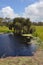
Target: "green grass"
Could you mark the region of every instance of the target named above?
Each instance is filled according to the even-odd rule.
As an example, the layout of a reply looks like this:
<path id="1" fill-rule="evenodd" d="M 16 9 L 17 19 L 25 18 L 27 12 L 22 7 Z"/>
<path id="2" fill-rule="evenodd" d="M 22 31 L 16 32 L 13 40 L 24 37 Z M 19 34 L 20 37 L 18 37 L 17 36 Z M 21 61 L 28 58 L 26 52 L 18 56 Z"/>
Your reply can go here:
<path id="1" fill-rule="evenodd" d="M 36 30 L 33 34 L 35 36 L 40 38 L 38 39 L 40 39 L 38 43 L 40 43 L 39 46 L 40 49 L 43 49 L 43 26 L 34 26 Z"/>
<path id="2" fill-rule="evenodd" d="M 36 36 L 38 36 L 43 42 L 43 26 L 35 26 L 36 30 L 34 34 Z"/>
<path id="3" fill-rule="evenodd" d="M 0 33 L 9 33 L 13 31 L 9 30 L 9 28 L 5 26 L 0 26 Z"/>

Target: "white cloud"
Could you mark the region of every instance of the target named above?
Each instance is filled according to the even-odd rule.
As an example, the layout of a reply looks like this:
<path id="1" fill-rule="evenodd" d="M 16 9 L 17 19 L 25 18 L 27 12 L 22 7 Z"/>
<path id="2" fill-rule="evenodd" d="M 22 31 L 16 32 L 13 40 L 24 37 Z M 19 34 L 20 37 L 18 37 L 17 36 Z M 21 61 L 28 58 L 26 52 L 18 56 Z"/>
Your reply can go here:
<path id="1" fill-rule="evenodd" d="M 22 16 L 22 17 L 29 18 L 30 18 L 31 21 L 43 21 L 43 1 L 40 0 L 40 1 L 33 4 L 29 5 L 26 7 L 25 8 L 24 12 Z M 20 15 L 15 13 L 13 9 L 9 6 L 5 7 L 0 10 L 0 17 L 6 17 L 11 18 L 20 17 Z"/>
<path id="2" fill-rule="evenodd" d="M 19 15 L 15 13 L 13 9 L 9 6 L 5 7 L 0 10 L 0 17 L 5 17 L 3 18 L 7 17 L 10 18 L 19 17 Z"/>
<path id="3" fill-rule="evenodd" d="M 27 17 L 31 19 L 33 21 L 43 21 L 43 1 L 39 1 L 41 2 L 37 2 L 33 4 L 32 4 L 29 6 L 25 8 L 25 13 L 24 11 L 23 16 L 27 18 Z"/>

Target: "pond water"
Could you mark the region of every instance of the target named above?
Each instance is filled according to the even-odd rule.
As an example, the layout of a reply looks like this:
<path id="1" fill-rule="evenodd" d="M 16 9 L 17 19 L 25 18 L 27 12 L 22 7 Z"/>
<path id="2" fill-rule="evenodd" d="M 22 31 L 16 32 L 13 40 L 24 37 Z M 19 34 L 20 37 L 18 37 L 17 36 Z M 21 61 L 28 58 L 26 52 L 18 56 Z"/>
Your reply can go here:
<path id="1" fill-rule="evenodd" d="M 35 51 L 36 51 L 36 45 L 32 43 L 32 44 L 27 45 L 22 42 L 20 38 L 21 37 L 17 37 L 12 34 L 0 34 L 0 58 L 4 57 L 13 56 L 33 56 Z"/>

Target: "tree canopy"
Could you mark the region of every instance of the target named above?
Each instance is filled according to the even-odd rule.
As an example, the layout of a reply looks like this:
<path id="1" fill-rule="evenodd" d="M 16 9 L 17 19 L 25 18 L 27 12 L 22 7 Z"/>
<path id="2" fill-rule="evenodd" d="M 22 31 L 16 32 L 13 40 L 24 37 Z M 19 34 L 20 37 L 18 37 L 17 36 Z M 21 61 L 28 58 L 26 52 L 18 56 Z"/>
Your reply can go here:
<path id="1" fill-rule="evenodd" d="M 28 34 L 28 33 L 32 33 L 32 29 L 31 29 L 31 22 L 30 19 L 27 18 L 26 20 L 25 18 L 15 18 L 13 19 L 13 24 L 8 27 L 11 29 L 13 27 L 14 28 L 14 33 L 16 33 L 16 34 Z M 30 29 L 31 29 L 31 30 Z M 30 32 L 31 31 L 31 32 Z"/>
<path id="2" fill-rule="evenodd" d="M 13 20 L 13 24 L 15 32 L 16 33 L 20 33 L 18 34 L 25 33 L 29 33 L 29 28 L 30 30 L 31 23 L 29 19 L 21 18 L 16 18 Z"/>

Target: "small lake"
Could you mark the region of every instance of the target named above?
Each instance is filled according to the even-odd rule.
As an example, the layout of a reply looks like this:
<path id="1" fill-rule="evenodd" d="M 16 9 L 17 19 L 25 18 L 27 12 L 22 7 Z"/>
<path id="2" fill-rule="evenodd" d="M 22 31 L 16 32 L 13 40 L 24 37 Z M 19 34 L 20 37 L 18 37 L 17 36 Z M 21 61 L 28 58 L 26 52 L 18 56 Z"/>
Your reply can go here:
<path id="1" fill-rule="evenodd" d="M 36 45 L 32 43 L 32 44 L 27 45 L 22 42 L 20 38 L 21 37 L 17 37 L 12 34 L 0 34 L 0 58 L 11 56 L 33 56 L 35 51 L 36 51 Z"/>

